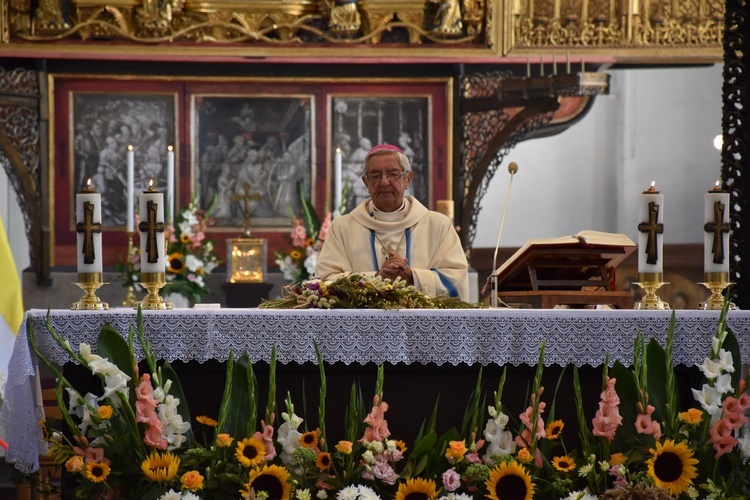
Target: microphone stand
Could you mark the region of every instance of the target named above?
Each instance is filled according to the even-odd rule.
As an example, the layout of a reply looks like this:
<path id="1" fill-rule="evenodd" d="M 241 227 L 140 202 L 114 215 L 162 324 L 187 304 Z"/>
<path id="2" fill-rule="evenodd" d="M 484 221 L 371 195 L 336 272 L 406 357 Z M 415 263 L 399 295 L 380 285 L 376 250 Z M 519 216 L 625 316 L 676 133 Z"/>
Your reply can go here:
<path id="1" fill-rule="evenodd" d="M 502 303 L 502 307 L 510 307 L 498 298 L 498 284 L 497 261 L 497 257 L 500 243 L 500 239 L 503 231 L 505 217 L 507 212 L 510 193 L 514 175 L 518 170 L 518 166 L 515 162 L 511 162 L 508 166 L 508 170 L 510 174 L 510 178 L 503 211 L 494 254 L 493 263 L 493 270 L 491 276 L 491 308 L 499 308 L 498 303 Z"/>

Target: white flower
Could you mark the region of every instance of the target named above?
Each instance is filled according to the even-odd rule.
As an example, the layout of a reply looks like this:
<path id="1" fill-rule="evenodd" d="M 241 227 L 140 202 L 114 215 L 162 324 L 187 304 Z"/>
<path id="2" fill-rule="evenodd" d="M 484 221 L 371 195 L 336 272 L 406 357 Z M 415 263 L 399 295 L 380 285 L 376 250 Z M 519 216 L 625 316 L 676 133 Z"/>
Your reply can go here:
<path id="1" fill-rule="evenodd" d="M 359 488 L 353 485 L 352 486 L 348 486 L 339 491 L 336 497 L 337 500 L 357 500 L 359 496 Z"/>
<path id="2" fill-rule="evenodd" d="M 706 384 L 704 384 L 701 391 L 692 388 L 692 390 L 695 400 L 700 403 L 703 409 L 711 415 L 711 425 L 721 416 L 722 395 L 717 389 Z"/>
<path id="3" fill-rule="evenodd" d="M 317 264 L 317 260 L 318 254 L 314 250 L 310 250 L 310 247 L 308 247 L 308 255 L 304 262 L 304 265 L 306 270 L 310 276 L 314 276 Z"/>
<path id="4" fill-rule="evenodd" d="M 295 497 L 299 500 L 311 500 L 312 498 L 311 494 L 309 489 L 298 489 L 297 491 L 296 489 Z"/>
<path id="5" fill-rule="evenodd" d="M 203 267 L 203 262 L 194 255 L 188 253 L 185 257 L 185 266 L 192 272 L 196 272 Z"/>
<path id="6" fill-rule="evenodd" d="M 178 224 L 178 227 L 181 234 L 184 234 L 192 237 L 193 233 L 192 229 L 192 225 L 189 220 L 187 221 L 183 221 Z M 195 219 L 195 220 L 197 224 L 197 219 Z"/>
<path id="7" fill-rule="evenodd" d="M 362 458 L 365 462 L 366 463 L 371 465 L 376 463 L 375 457 L 372 451 L 371 450 L 367 450 L 362 454 Z"/>
<path id="8" fill-rule="evenodd" d="M 369 448 L 374 452 L 372 453 L 378 454 L 378 455 L 383 453 L 384 449 L 383 443 L 379 441 L 373 441 L 375 442 L 371 442 Z"/>
<path id="9" fill-rule="evenodd" d="M 187 492 L 182 493 L 182 500 L 200 500 L 200 496 L 199 496 L 194 493 L 189 491 Z"/>
<path id="10" fill-rule="evenodd" d="M 438 498 L 440 499 L 437 500 L 473 500 L 474 497 L 463 493 L 448 493 Z"/>
<path id="11" fill-rule="evenodd" d="M 217 266 L 216 262 L 212 261 L 208 261 L 204 266 L 204 272 L 208 274 L 212 272 Z"/>
<path id="12" fill-rule="evenodd" d="M 316 497 L 320 500 L 325 500 L 328 498 L 328 494 L 326 490 L 322 489 L 321 489 L 316 493 Z"/>
<path id="13" fill-rule="evenodd" d="M 579 473 L 579 477 L 584 477 L 590 473 L 593 469 L 593 464 L 589 463 L 580 467 L 578 473 Z"/>
<path id="14" fill-rule="evenodd" d="M 697 366 L 707 379 L 713 379 L 720 375 L 724 370 L 724 364 L 720 361 L 709 358 L 705 358 L 703 363 Z"/>
<path id="15" fill-rule="evenodd" d="M 719 357 L 717 361 L 722 367 L 724 371 L 731 373 L 735 372 L 734 368 L 732 352 L 721 349 L 719 352 Z"/>
<path id="16" fill-rule="evenodd" d="M 562 500 L 597 500 L 598 497 L 594 495 L 590 495 L 590 494 L 584 491 L 572 491 L 568 496 L 563 498 Z"/>
<path id="17" fill-rule="evenodd" d="M 714 386 L 719 393 L 724 394 L 728 393 L 733 392 L 733 388 L 731 384 L 732 380 L 731 379 L 731 374 L 726 373 L 717 377 L 714 382 Z"/>
<path id="18" fill-rule="evenodd" d="M 743 459 L 743 463 L 747 461 L 750 456 L 750 436 L 746 435 L 738 439 L 738 447 L 741 453 Z"/>
<path id="19" fill-rule="evenodd" d="M 600 461 L 599 464 L 600 470 L 604 472 L 608 472 L 611 466 L 610 465 L 608 461 L 604 460 L 602 461 Z"/>
<path id="20" fill-rule="evenodd" d="M 163 423 L 162 432 L 169 445 L 169 451 L 178 448 L 188 439 L 184 434 L 188 432 L 191 427 L 189 422 L 184 422 L 182 417 L 178 411 L 180 400 L 171 395 L 167 395 L 164 399 L 164 402 L 158 405 L 158 419 Z"/>
<path id="21" fill-rule="evenodd" d="M 93 374 L 104 375 L 105 379 L 105 383 L 104 394 L 99 398 L 100 400 L 109 398 L 114 408 L 120 408 L 120 400 L 115 393 L 122 393 L 127 399 L 129 389 L 127 384 L 131 377 L 124 374 L 117 366 L 100 356 L 91 353 L 91 349 L 89 345 L 83 342 L 79 346 L 79 352 L 81 356 L 86 362 Z"/>
<path id="22" fill-rule="evenodd" d="M 183 497 L 182 496 L 180 492 L 177 492 L 172 489 L 171 488 L 168 492 L 159 497 L 159 500 L 179 500 Z"/>

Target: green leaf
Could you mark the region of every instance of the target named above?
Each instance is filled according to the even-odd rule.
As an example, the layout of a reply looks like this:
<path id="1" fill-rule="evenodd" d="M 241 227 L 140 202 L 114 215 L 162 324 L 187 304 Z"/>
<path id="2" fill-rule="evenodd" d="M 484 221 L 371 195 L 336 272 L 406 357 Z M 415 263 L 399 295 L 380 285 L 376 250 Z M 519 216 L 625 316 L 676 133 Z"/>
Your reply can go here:
<path id="1" fill-rule="evenodd" d="M 168 361 L 165 361 L 163 366 L 161 367 L 162 383 L 166 384 L 167 379 L 171 381 L 170 394 L 179 400 L 178 411 L 184 422 L 192 423 L 189 409 L 187 399 L 183 390 L 181 383 L 177 374 Z M 186 446 L 192 448 L 193 440 L 192 426 L 186 434 L 187 441 Z"/>
<path id="2" fill-rule="evenodd" d="M 636 419 L 637 411 L 637 404 L 639 400 L 638 386 L 634 374 L 619 361 L 615 361 L 614 366 L 609 370 L 610 374 L 610 378 L 616 378 L 615 390 L 620 399 L 620 404 L 618 408 L 620 415 L 623 417 L 622 424 L 617 430 L 613 442 L 613 451 L 624 451 L 630 449 L 628 442 L 635 436 L 635 430 L 634 423 Z"/>
<path id="3" fill-rule="evenodd" d="M 722 346 L 724 350 L 731 352 L 732 356 L 734 371 L 731 375 L 732 387 L 737 388 L 739 387 L 739 383 L 742 377 L 743 373 L 741 356 L 739 344 L 737 338 L 728 327 L 726 330 L 726 336 Z"/>
<path id="4" fill-rule="evenodd" d="M 672 368 L 667 366 L 667 357 L 664 350 L 655 339 L 651 339 L 647 347 L 646 352 L 648 369 L 647 376 L 647 384 L 649 396 L 649 404 L 655 408 L 652 418 L 658 421 L 663 421 L 666 416 L 664 412 L 665 405 L 670 401 L 665 382 L 668 378 L 668 372 Z"/>
<path id="5" fill-rule="evenodd" d="M 248 392 L 248 385 L 236 382 L 246 380 L 249 361 L 247 354 L 243 354 L 234 364 L 232 371 L 232 378 L 233 382 L 231 386 L 229 401 L 226 410 L 226 417 L 222 431 L 229 434 L 237 439 L 241 439 L 245 437 L 246 427 L 246 423 L 249 417 Z"/>

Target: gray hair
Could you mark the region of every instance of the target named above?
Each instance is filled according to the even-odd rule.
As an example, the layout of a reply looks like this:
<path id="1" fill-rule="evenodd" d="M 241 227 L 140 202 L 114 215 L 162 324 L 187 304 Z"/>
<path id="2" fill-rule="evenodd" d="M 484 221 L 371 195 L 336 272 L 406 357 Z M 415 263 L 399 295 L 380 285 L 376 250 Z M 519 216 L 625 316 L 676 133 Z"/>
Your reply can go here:
<path id="1" fill-rule="evenodd" d="M 380 148 L 379 149 L 371 150 L 366 156 L 363 163 L 363 175 L 367 175 L 367 169 L 369 161 L 372 157 L 385 155 L 387 154 L 391 154 L 395 155 L 399 164 L 404 172 L 413 172 L 407 156 L 402 152 L 394 149 Z"/>

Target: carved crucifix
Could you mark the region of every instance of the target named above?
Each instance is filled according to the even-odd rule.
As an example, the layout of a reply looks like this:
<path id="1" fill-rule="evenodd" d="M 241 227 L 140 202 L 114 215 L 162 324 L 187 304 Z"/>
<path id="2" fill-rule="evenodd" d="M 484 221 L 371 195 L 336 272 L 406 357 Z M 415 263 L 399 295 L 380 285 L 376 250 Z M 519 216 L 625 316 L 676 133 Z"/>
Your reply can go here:
<path id="1" fill-rule="evenodd" d="M 649 202 L 648 207 L 648 222 L 639 223 L 638 228 L 640 232 L 648 234 L 646 249 L 647 257 L 647 263 L 652 265 L 657 263 L 658 259 L 658 255 L 657 234 L 663 234 L 664 227 L 662 223 L 658 223 L 658 218 L 660 206 L 654 202 Z"/>
<path id="2" fill-rule="evenodd" d="M 86 201 L 83 204 L 83 209 L 84 221 L 76 224 L 76 232 L 84 234 L 82 252 L 84 256 L 84 264 L 93 264 L 96 257 L 94 250 L 93 237 L 93 233 L 101 233 L 102 227 L 101 223 L 93 223 L 94 204 L 90 202 Z"/>
<path id="3" fill-rule="evenodd" d="M 165 226 L 163 222 L 157 222 L 156 219 L 158 204 L 150 199 L 147 203 L 147 213 L 148 217 L 146 221 L 141 221 L 139 224 L 139 230 L 147 232 L 146 250 L 148 263 L 157 263 L 158 261 L 159 248 L 156 242 L 156 232 L 164 232 Z"/>
<path id="4" fill-rule="evenodd" d="M 249 182 L 246 181 L 242 184 L 243 194 L 233 193 L 230 199 L 235 202 L 241 202 L 243 218 L 244 231 L 246 236 L 250 236 L 250 203 L 253 201 L 259 201 L 263 198 L 259 193 L 250 194 L 251 186 Z"/>
<path id="5" fill-rule="evenodd" d="M 713 240 L 712 251 L 714 256 L 713 259 L 713 263 L 718 264 L 722 264 L 724 261 L 724 256 L 725 254 L 723 240 L 723 234 L 729 232 L 730 228 L 729 223 L 723 222 L 726 205 L 718 201 L 714 201 L 714 222 L 705 223 L 704 228 L 704 232 L 713 232 Z"/>

